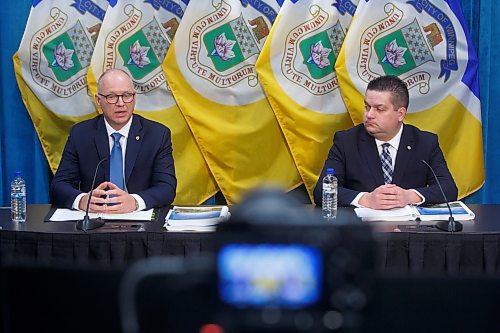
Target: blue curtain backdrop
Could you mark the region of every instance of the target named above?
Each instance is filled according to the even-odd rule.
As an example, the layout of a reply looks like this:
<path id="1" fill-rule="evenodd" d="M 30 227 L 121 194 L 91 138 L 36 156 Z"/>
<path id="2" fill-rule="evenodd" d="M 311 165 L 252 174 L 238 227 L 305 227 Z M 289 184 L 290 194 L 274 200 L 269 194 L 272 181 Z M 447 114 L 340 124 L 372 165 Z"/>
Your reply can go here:
<path id="1" fill-rule="evenodd" d="M 32 122 L 21 98 L 14 75 L 12 56 L 18 49 L 30 9 L 31 1 L 24 0 L 18 1 L 2 1 L 0 8 L 0 121 L 0 145 L 1 149 L 0 162 L 0 202 L 3 206 L 10 205 L 10 183 L 16 170 L 21 170 L 27 183 L 27 202 L 32 203 L 49 203 L 48 191 L 50 171 Z"/>
<path id="2" fill-rule="evenodd" d="M 23 0 L 19 1 L 2 1 L 0 8 L 0 143 L 1 150 L 0 159 L 0 204 L 5 206 L 10 204 L 10 182 L 16 170 L 22 170 L 27 183 L 28 203 L 49 203 L 48 190 L 51 174 L 34 127 L 22 101 L 14 76 L 12 58 L 20 43 L 32 1 Z M 500 6 L 498 0 L 461 0 L 462 8 L 479 56 L 480 66 L 480 81 L 486 177 L 486 182 L 482 189 L 465 200 L 470 203 L 500 203 L 500 150 L 495 148 L 500 139 L 500 113 L 496 112 L 495 105 L 500 105 L 500 85 L 496 83 L 495 78 L 500 76 L 500 66 L 495 66 L 493 60 L 500 56 L 500 25 L 496 24 L 496 20 L 500 15 Z"/>
<path id="3" fill-rule="evenodd" d="M 469 197 L 465 201 L 471 203 L 500 203 L 500 157 L 497 145 L 500 139 L 500 113 L 496 112 L 495 105 L 500 105 L 500 85 L 497 84 L 496 79 L 500 73 L 500 68 L 493 62 L 500 54 L 500 26 L 496 23 L 500 13 L 500 6 L 498 0 L 461 0 L 462 9 L 469 26 L 469 30 L 478 54 L 479 62 L 480 91 L 482 110 L 483 138 L 486 180 L 482 189 Z"/>

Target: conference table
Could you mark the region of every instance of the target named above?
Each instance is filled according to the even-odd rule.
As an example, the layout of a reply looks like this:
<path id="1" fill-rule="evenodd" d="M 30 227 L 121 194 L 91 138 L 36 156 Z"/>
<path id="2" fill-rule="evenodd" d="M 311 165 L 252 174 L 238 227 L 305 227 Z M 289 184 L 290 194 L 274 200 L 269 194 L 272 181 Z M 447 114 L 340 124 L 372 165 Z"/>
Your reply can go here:
<path id="1" fill-rule="evenodd" d="M 45 204 L 33 204 L 28 206 L 26 223 L 13 223 L 10 219 L 10 211 L 8 207 L 0 208 L 0 259 L 2 263 L 25 261 L 46 264 L 59 264 L 100 265 L 121 267 L 129 265 L 143 258 L 162 255 L 181 255 L 188 256 L 213 251 L 215 247 L 214 233 L 168 232 L 162 225 L 168 209 L 161 209 L 155 213 L 156 220 L 149 222 L 109 222 L 102 228 L 85 233 L 76 229 L 74 222 L 45 222 L 46 218 L 52 206 Z M 500 272 L 500 205 L 486 205 L 472 204 L 468 206 L 476 215 L 475 221 L 465 221 L 463 231 L 456 233 L 439 232 L 430 221 L 419 224 L 412 221 L 388 222 L 362 222 L 356 216 L 352 208 L 339 207 L 337 220 L 332 223 L 370 223 L 375 239 L 375 254 L 376 268 L 382 273 L 426 273 L 451 275 L 462 274 L 492 274 Z M 313 209 L 309 206 L 305 209 Z"/>
<path id="2" fill-rule="evenodd" d="M 217 233 L 167 232 L 162 223 L 168 209 L 156 211 L 156 220 L 151 222 L 109 222 L 102 228 L 85 233 L 76 229 L 75 222 L 44 222 L 51 209 L 51 205 L 28 205 L 27 221 L 21 224 L 10 222 L 10 208 L 0 208 L 0 332 L 25 332 L 38 330 L 56 332 L 120 331 L 119 287 L 127 268 L 141 259 L 159 256 L 194 256 L 215 251 Z M 429 223 L 418 225 L 414 222 L 370 222 L 375 242 L 373 247 L 376 269 L 372 280 L 371 304 L 365 318 L 370 332 L 399 332 L 403 328 L 409 332 L 468 332 L 472 331 L 497 332 L 500 328 L 497 320 L 500 294 L 500 205 L 468 205 L 476 214 L 475 221 L 464 222 L 464 231 L 457 233 L 439 232 Z M 148 314 L 143 321 L 142 332 L 161 332 L 159 320 L 165 312 L 164 304 L 173 300 L 154 288 L 168 285 L 157 281 L 141 306 L 142 314 Z M 366 223 L 359 220 L 352 209 L 341 207 L 334 223 Z M 194 289 L 193 295 L 206 289 Z M 303 209 L 314 209 L 310 204 Z"/>

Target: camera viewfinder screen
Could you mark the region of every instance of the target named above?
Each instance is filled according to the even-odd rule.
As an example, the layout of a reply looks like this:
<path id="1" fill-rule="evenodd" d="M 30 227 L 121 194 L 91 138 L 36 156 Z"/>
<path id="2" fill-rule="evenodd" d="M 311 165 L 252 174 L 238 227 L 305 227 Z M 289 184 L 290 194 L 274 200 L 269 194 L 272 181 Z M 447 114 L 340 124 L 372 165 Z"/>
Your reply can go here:
<path id="1" fill-rule="evenodd" d="M 273 306 L 292 309 L 305 307 L 316 303 L 320 299 L 322 282 L 322 256 L 320 251 L 316 248 L 300 244 L 231 244 L 223 247 L 218 255 L 219 293 L 222 300 L 231 305 L 238 307 L 262 307 Z"/>

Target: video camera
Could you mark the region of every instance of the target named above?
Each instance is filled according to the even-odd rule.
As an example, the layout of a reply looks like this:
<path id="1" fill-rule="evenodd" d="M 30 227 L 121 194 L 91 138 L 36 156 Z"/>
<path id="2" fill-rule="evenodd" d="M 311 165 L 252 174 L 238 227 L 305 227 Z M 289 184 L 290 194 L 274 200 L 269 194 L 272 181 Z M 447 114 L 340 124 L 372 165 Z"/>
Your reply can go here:
<path id="1" fill-rule="evenodd" d="M 340 214 L 335 222 L 327 222 L 311 207 L 294 203 L 291 199 L 271 190 L 255 192 L 233 210 L 230 222 L 221 225 L 217 231 L 216 272 L 217 289 L 220 306 L 215 318 L 226 332 L 299 332 L 308 331 L 321 332 L 336 329 L 350 330 L 359 328 L 362 324 L 361 319 L 369 298 L 369 282 L 373 269 L 373 239 L 369 227 Z"/>

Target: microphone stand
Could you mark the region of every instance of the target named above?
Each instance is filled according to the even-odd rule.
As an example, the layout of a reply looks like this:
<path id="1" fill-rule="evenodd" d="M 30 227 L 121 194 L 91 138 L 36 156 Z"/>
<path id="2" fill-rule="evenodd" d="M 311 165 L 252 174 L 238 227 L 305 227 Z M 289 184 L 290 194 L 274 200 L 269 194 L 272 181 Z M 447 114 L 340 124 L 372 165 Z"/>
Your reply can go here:
<path id="1" fill-rule="evenodd" d="M 462 223 L 455 221 L 452 212 L 449 202 L 433 169 L 424 159 L 420 161 L 425 164 L 431 171 L 442 194 L 448 209 L 449 213 L 449 217 L 448 221 L 438 221 L 435 225 L 436 228 L 443 231 L 452 232 L 457 232 L 462 231 L 463 227 Z"/>
<path id="2" fill-rule="evenodd" d="M 94 188 L 95 184 L 96 177 L 99 167 L 102 163 L 109 158 L 105 158 L 100 160 L 96 167 L 92 183 L 91 189 L 87 203 L 85 213 L 84 219 L 76 221 L 76 229 L 84 231 L 96 229 L 104 226 L 105 222 L 101 217 L 96 218 L 92 219 L 89 216 L 89 208 Z"/>
<path id="3" fill-rule="evenodd" d="M 449 203 L 447 203 L 448 208 L 450 212 L 450 216 L 448 221 L 438 221 L 435 225 L 437 229 L 450 232 L 457 232 L 462 231 L 463 227 L 463 225 L 459 222 L 454 220 L 454 219 L 451 213 L 451 209 L 449 205 Z"/>

